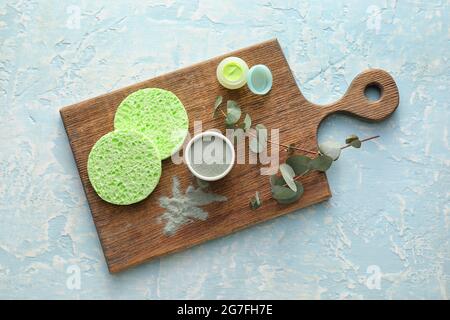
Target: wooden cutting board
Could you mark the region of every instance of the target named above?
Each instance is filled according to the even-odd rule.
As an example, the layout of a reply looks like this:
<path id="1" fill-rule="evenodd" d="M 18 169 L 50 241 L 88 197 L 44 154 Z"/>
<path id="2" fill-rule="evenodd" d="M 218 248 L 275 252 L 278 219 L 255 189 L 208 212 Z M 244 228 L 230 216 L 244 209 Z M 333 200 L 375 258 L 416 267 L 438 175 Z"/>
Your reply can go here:
<path id="1" fill-rule="evenodd" d="M 391 76 L 383 70 L 367 70 L 356 77 L 343 97 L 337 102 L 323 106 L 315 105 L 305 99 L 298 88 L 278 41 L 274 39 L 218 57 L 63 108 L 60 111 L 103 249 L 110 272 L 117 272 L 151 259 L 182 250 L 212 239 L 223 236 L 255 224 L 328 199 L 332 195 L 325 174 L 315 172 L 301 179 L 306 192 L 298 202 L 288 205 L 280 205 L 270 198 L 270 188 L 268 176 L 260 175 L 261 164 L 237 164 L 228 176 L 218 182 L 212 183 L 210 192 L 226 197 L 227 201 L 210 203 L 201 207 L 210 215 L 206 221 L 195 220 L 183 226 L 171 237 L 163 233 L 164 223 L 159 220 L 165 209 L 160 206 L 160 197 L 173 197 L 174 177 L 179 181 L 181 194 L 191 185 L 195 188 L 195 181 L 185 165 L 174 165 L 170 159 L 163 161 L 163 172 L 158 186 L 148 198 L 134 205 L 120 206 L 110 204 L 100 199 L 90 184 L 87 173 L 87 160 L 91 148 L 100 137 L 113 130 L 113 121 L 116 109 L 126 96 L 139 89 L 149 87 L 157 87 L 173 91 L 186 107 L 190 122 L 190 132 L 192 136 L 194 119 L 203 121 L 203 130 L 214 128 L 224 130 L 223 119 L 212 119 L 212 109 L 217 96 L 222 95 L 225 101 L 229 99 L 237 100 L 243 111 L 251 115 L 254 124 L 261 123 L 270 129 L 279 128 L 280 140 L 283 144 L 297 143 L 301 147 L 311 150 L 317 150 L 317 132 L 320 122 L 331 113 L 342 112 L 370 121 L 381 121 L 394 112 L 400 102 L 397 87 Z M 216 66 L 226 56 L 237 56 L 245 60 L 249 66 L 265 63 L 273 72 L 273 87 L 269 94 L 257 97 L 245 87 L 233 91 L 223 88 L 216 80 Z M 370 102 L 363 93 L 366 86 L 376 84 L 383 93 L 378 101 Z M 261 192 L 264 202 L 262 207 L 255 211 L 250 209 L 249 200 L 257 190 Z M 287 153 L 280 149 L 280 161 L 284 161 Z"/>

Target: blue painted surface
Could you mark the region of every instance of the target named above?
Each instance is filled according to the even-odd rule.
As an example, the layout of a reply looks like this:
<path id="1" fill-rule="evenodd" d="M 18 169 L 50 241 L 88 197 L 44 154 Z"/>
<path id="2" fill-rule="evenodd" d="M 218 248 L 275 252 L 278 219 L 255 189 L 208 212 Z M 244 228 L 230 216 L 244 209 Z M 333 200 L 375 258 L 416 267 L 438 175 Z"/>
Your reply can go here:
<path id="1" fill-rule="evenodd" d="M 449 5 L 447 1 L 277 1 L 265 0 L 244 2 L 240 1 L 66 1 L 3 1 L 0 5 L 0 298 L 290 298 L 355 299 L 366 298 L 425 298 L 448 299 L 450 278 L 449 237 L 450 220 L 449 69 Z M 70 149 L 58 112 L 59 108 L 216 55 L 274 37 L 278 37 L 300 87 L 307 98 L 320 103 L 330 102 L 340 97 L 357 74 L 368 67 L 380 67 L 390 72 L 397 82 L 401 96 L 400 107 L 393 117 L 380 124 L 370 124 L 339 116 L 329 118 L 320 129 L 320 141 L 330 138 L 341 141 L 351 132 L 363 136 L 381 134 L 381 139 L 368 143 L 360 150 L 346 150 L 328 175 L 334 198 L 327 202 L 113 276 L 108 272 Z M 81 283 L 72 282 L 79 269 Z"/>

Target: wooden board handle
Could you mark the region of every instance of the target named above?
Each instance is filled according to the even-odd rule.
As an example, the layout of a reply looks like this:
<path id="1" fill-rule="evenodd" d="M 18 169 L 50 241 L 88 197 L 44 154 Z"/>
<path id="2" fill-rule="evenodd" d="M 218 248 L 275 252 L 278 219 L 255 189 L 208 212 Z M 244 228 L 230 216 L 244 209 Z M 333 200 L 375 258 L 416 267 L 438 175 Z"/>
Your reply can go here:
<path id="1" fill-rule="evenodd" d="M 368 121 L 379 121 L 383 120 L 389 116 L 395 111 L 399 104 L 399 95 L 397 86 L 394 80 L 386 71 L 379 69 L 369 69 L 359 74 L 351 83 L 347 91 L 341 99 L 332 104 L 323 106 L 321 110 L 320 122 L 332 113 L 344 113 L 352 115 Z M 374 86 L 379 88 L 380 92 L 380 96 L 378 100 L 374 101 L 369 100 L 365 95 L 365 89 L 369 86 Z"/>

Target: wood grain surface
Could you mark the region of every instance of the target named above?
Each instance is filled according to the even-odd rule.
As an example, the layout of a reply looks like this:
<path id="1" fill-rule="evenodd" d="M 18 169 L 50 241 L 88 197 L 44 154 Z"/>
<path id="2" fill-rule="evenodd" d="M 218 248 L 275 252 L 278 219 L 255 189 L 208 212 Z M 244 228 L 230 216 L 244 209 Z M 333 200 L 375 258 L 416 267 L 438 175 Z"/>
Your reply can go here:
<path id="1" fill-rule="evenodd" d="M 187 108 L 190 124 L 190 134 L 193 135 L 193 123 L 198 120 L 202 121 L 203 130 L 214 128 L 224 130 L 223 119 L 212 119 L 212 110 L 216 96 L 223 95 L 224 100 L 235 99 L 244 111 L 251 115 L 254 124 L 261 123 L 271 129 L 279 129 L 280 139 L 285 144 L 296 143 L 301 147 L 317 151 L 317 131 L 321 121 L 331 113 L 342 112 L 370 121 L 381 121 L 394 112 L 400 102 L 397 87 L 391 76 L 383 70 L 371 69 L 363 72 L 356 77 L 343 97 L 337 102 L 323 106 L 313 104 L 305 99 L 298 88 L 278 42 L 274 39 L 193 65 L 119 90 L 63 108 L 60 111 L 66 130 L 110 272 L 117 272 L 151 259 L 188 248 L 206 241 L 229 234 L 255 224 L 328 199 L 331 194 L 325 174 L 315 172 L 301 179 L 306 192 L 298 202 L 288 205 L 280 205 L 269 199 L 270 191 L 268 177 L 260 174 L 260 168 L 268 166 L 260 164 L 236 164 L 231 172 L 224 179 L 212 184 L 211 191 L 227 197 L 229 201 L 212 203 L 202 208 L 210 214 L 206 221 L 196 221 L 182 227 L 172 236 L 163 235 L 164 224 L 158 220 L 165 210 L 159 205 L 159 197 L 172 195 L 173 176 L 179 177 L 182 192 L 195 181 L 185 165 L 176 165 L 169 159 L 163 161 L 163 171 L 159 185 L 148 198 L 134 205 L 120 206 L 110 204 L 100 199 L 90 184 L 87 173 L 87 160 L 91 148 L 100 137 L 113 130 L 113 121 L 116 108 L 126 96 L 139 89 L 150 87 L 158 87 L 174 92 Z M 233 91 L 223 88 L 216 80 L 216 66 L 226 56 L 237 56 L 245 60 L 249 65 L 266 64 L 273 72 L 273 87 L 269 94 L 257 97 L 245 87 Z M 364 94 L 365 87 L 375 83 L 381 90 L 381 98 L 377 101 L 369 101 Z M 261 192 L 265 204 L 259 209 L 253 212 L 249 206 L 249 200 L 257 189 Z M 287 153 L 280 149 L 280 161 L 284 161 Z"/>

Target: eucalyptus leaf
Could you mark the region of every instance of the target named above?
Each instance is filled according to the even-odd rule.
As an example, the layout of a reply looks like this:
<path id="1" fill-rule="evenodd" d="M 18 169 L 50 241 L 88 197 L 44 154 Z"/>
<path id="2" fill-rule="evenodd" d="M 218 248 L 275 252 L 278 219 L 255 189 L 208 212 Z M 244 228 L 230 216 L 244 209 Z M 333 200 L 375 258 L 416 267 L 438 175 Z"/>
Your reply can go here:
<path id="1" fill-rule="evenodd" d="M 298 181 L 295 181 L 297 191 L 295 192 L 291 189 L 287 187 L 276 185 L 272 186 L 272 196 L 278 203 L 283 204 L 289 204 L 294 202 L 298 200 L 302 195 L 304 191 L 303 185 Z"/>
<path id="2" fill-rule="evenodd" d="M 271 175 L 270 178 L 270 182 L 271 186 L 275 186 L 276 185 L 280 186 L 284 186 L 286 183 L 283 177 L 275 175 Z"/>
<path id="3" fill-rule="evenodd" d="M 218 96 L 216 99 L 214 107 L 216 109 L 220 106 L 223 100 L 223 97 L 222 96 Z"/>
<path id="4" fill-rule="evenodd" d="M 251 151 L 255 153 L 259 153 L 258 146 L 258 141 L 257 137 L 251 136 L 249 140 L 249 147 Z"/>
<path id="5" fill-rule="evenodd" d="M 297 187 L 294 180 L 295 174 L 294 169 L 293 171 L 292 167 L 285 163 L 284 163 L 280 165 L 280 171 L 282 176 L 286 182 L 286 183 L 291 190 L 295 192 L 297 191 Z"/>
<path id="6" fill-rule="evenodd" d="M 290 166 L 291 166 L 294 171 L 296 175 L 301 175 L 305 173 L 309 170 L 310 166 L 311 159 L 309 157 L 302 155 L 294 155 L 287 158 L 286 163 Z"/>
<path id="7" fill-rule="evenodd" d="M 259 153 L 263 151 L 264 150 L 261 145 L 260 145 L 257 137 L 251 137 L 249 143 L 249 147 L 251 151 L 255 153 Z"/>
<path id="8" fill-rule="evenodd" d="M 225 122 L 228 128 L 234 127 L 235 124 L 239 121 L 240 115 L 239 115 L 235 112 L 228 112 L 225 119 Z"/>
<path id="9" fill-rule="evenodd" d="M 227 123 L 227 117 L 225 120 L 225 125 L 227 129 L 234 129 L 237 127 L 232 123 Z"/>
<path id="10" fill-rule="evenodd" d="M 213 117 L 216 118 L 219 110 L 220 105 L 222 104 L 223 98 L 222 96 L 218 96 L 216 99 L 214 106 L 214 108 Z"/>
<path id="11" fill-rule="evenodd" d="M 329 169 L 332 164 L 333 160 L 332 158 L 326 155 L 320 155 L 310 161 L 310 169 L 324 172 Z"/>
<path id="12" fill-rule="evenodd" d="M 250 206 L 252 210 L 256 210 L 258 208 L 262 205 L 260 198 L 258 190 L 255 194 L 255 196 L 251 198 L 250 202 Z"/>
<path id="13" fill-rule="evenodd" d="M 227 103 L 227 113 L 226 117 L 225 122 L 227 125 L 232 125 L 236 124 L 239 120 L 241 116 L 241 110 L 237 103 L 236 102 L 232 100 L 228 100 Z"/>
<path id="14" fill-rule="evenodd" d="M 250 139 L 249 146 L 251 151 L 255 153 L 259 153 L 263 151 L 266 147 L 267 141 L 267 130 L 264 125 L 260 124 L 259 124 L 255 126 L 256 132 L 256 136 L 252 136 Z"/>
<path id="15" fill-rule="evenodd" d="M 248 114 L 247 113 L 244 119 L 244 123 L 243 121 L 244 126 L 243 128 L 246 132 L 249 128 L 250 129 L 252 121 L 250 115 Z"/>
<path id="16" fill-rule="evenodd" d="M 335 161 L 336 160 L 339 158 L 341 151 L 341 146 L 336 142 L 332 141 L 328 141 L 321 144 L 319 145 L 319 149 L 321 153 L 330 157 Z"/>
<path id="17" fill-rule="evenodd" d="M 227 108 L 239 108 L 238 103 L 236 101 L 232 100 L 227 100 Z"/>
<path id="18" fill-rule="evenodd" d="M 353 134 L 351 135 L 350 136 L 346 138 L 345 143 L 347 144 L 351 144 L 352 141 L 359 140 L 359 137 Z"/>
<path id="19" fill-rule="evenodd" d="M 354 140 L 351 142 L 350 143 L 351 146 L 355 148 L 360 148 L 362 143 L 361 142 L 359 139 L 358 140 Z"/>

